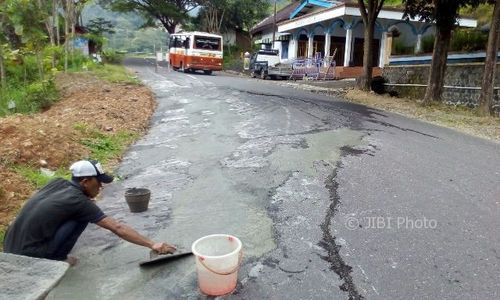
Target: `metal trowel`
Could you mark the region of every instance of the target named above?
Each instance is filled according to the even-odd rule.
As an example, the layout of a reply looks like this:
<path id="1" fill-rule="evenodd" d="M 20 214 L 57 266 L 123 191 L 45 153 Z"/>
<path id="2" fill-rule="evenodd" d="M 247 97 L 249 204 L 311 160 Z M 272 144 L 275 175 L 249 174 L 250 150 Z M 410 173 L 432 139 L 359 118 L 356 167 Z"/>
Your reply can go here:
<path id="1" fill-rule="evenodd" d="M 175 260 L 180 259 L 180 258 L 192 255 L 192 251 L 177 251 L 172 254 L 157 254 L 159 253 L 151 249 L 150 253 L 150 257 L 149 260 L 142 261 L 138 264 L 142 267 L 143 266 L 150 266 L 155 265 L 160 263 L 164 263 Z"/>

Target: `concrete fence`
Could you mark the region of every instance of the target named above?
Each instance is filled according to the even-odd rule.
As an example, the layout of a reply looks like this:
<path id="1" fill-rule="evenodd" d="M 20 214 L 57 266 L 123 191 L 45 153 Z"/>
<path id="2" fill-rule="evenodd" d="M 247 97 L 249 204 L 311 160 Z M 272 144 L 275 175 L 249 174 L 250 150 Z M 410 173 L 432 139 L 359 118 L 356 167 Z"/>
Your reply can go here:
<path id="1" fill-rule="evenodd" d="M 463 105 L 469 107 L 476 107 L 478 103 L 484 71 L 484 63 L 468 63 L 464 64 L 452 64 L 448 65 L 446 70 L 443 96 L 443 101 L 448 104 L 459 105 Z M 430 71 L 430 65 L 401 65 L 399 66 L 386 66 L 383 70 L 382 75 L 386 81 L 386 90 L 396 92 L 399 96 L 422 99 L 425 92 Z M 500 108 L 500 64 L 497 64 L 495 79 L 494 105 Z"/>

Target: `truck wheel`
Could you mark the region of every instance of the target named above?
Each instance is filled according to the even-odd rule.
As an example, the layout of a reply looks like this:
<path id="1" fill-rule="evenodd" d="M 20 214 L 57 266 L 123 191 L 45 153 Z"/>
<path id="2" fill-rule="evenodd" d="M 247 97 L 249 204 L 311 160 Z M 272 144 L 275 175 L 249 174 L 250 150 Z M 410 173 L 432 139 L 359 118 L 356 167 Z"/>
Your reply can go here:
<path id="1" fill-rule="evenodd" d="M 267 78 L 267 72 L 265 70 L 261 70 L 260 75 L 261 79 L 264 80 Z"/>

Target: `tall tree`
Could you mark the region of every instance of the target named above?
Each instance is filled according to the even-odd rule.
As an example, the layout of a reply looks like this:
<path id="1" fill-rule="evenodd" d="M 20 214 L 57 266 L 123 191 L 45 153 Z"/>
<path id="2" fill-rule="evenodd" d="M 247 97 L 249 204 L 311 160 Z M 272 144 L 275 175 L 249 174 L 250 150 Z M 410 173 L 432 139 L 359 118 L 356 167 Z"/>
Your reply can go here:
<path id="1" fill-rule="evenodd" d="M 6 87 L 6 78 L 4 52 L 5 52 L 3 48 L 4 48 L 7 42 L 7 36 L 5 30 L 7 26 L 7 22 L 6 3 L 4 2 L 0 4 L 0 86 L 2 89 Z"/>
<path id="2" fill-rule="evenodd" d="M 359 10 L 360 10 L 364 25 L 364 43 L 363 66 L 363 74 L 360 83 L 359 88 L 366 91 L 370 91 L 373 71 L 373 43 L 374 37 L 375 23 L 379 13 L 383 6 L 385 0 L 358 0 Z"/>
<path id="3" fill-rule="evenodd" d="M 228 19 L 228 23 L 227 27 L 230 28 L 239 29 L 248 33 L 249 35 L 248 37 L 251 41 L 250 31 L 255 25 L 263 19 L 268 16 L 270 4 L 270 2 L 266 0 L 237 0 L 231 8 Z"/>
<path id="4" fill-rule="evenodd" d="M 205 28 L 204 30 L 211 33 L 220 33 L 226 11 L 232 4 L 230 0 L 201 0 L 197 1 L 203 6 L 201 13 L 203 17 L 203 23 Z"/>
<path id="5" fill-rule="evenodd" d="M 90 40 L 93 40 L 96 44 L 96 51 L 101 52 L 103 46 L 105 41 L 104 34 L 114 34 L 115 32 L 114 28 L 115 24 L 114 22 L 105 19 L 101 17 L 99 17 L 89 21 L 86 26 L 89 32 L 88 36 Z"/>
<path id="6" fill-rule="evenodd" d="M 483 116 L 489 115 L 493 115 L 494 112 L 492 107 L 494 94 L 494 89 L 498 48 L 500 44 L 500 0 L 493 1 L 495 5 L 492 19 L 490 29 L 487 47 L 487 51 L 485 65 L 485 69 L 483 75 L 482 86 L 479 101 L 478 113 Z"/>
<path id="7" fill-rule="evenodd" d="M 268 16 L 270 4 L 269 0 L 204 0 L 199 3 L 211 3 L 211 7 L 212 7 L 218 10 L 219 17 L 223 11 L 225 17 L 219 18 L 218 29 L 222 31 L 229 29 L 234 29 L 234 30 L 248 33 L 248 40 L 251 41 L 250 30 L 256 24 L 264 18 Z M 195 20 L 194 26 L 201 30 L 209 31 L 206 20 L 206 15 L 204 12 L 206 6 L 203 6 L 201 12 Z M 213 22 L 215 25 L 217 22 Z"/>
<path id="8" fill-rule="evenodd" d="M 39 9 L 38 4 L 32 1 L 26 0 L 15 0 L 10 2 L 6 11 L 15 29 L 15 34 L 20 37 L 25 52 L 30 52 L 35 54 L 38 68 L 39 78 L 43 80 L 44 78 L 44 71 L 42 52 L 47 43 L 47 38 L 45 25 L 45 21 L 48 16 L 45 11 Z"/>
<path id="9" fill-rule="evenodd" d="M 169 33 L 174 33 L 177 25 L 185 23 L 190 18 L 188 12 L 198 5 L 198 0 L 101 0 L 100 5 L 111 7 L 112 10 L 126 12 L 135 11 L 151 17 L 159 21 Z"/>
<path id="10" fill-rule="evenodd" d="M 421 21 L 434 22 L 436 27 L 433 56 L 428 83 L 422 105 L 429 105 L 434 101 L 440 101 L 443 90 L 447 59 L 449 47 L 453 30 L 457 21 L 460 7 L 475 6 L 484 1 L 478 0 L 403 0 L 405 7 L 405 15 L 407 19 L 412 18 L 419 18 Z"/>

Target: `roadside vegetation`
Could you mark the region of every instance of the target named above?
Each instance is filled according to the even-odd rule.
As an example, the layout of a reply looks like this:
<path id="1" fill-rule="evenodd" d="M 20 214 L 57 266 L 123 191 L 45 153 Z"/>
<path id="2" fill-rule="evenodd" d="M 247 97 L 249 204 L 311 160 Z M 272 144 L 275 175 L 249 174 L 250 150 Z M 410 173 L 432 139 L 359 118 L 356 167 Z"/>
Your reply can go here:
<path id="1" fill-rule="evenodd" d="M 0 119 L 0 132 L 3 142 L 0 148 L 0 174 L 4 179 L 0 186 L 0 244 L 7 225 L 17 213 L 23 202 L 35 191 L 56 177 L 70 178 L 68 167 L 73 161 L 86 158 L 100 160 L 107 169 L 112 169 L 119 161 L 127 147 L 141 135 L 147 127 L 149 118 L 154 108 L 153 97 L 147 88 L 140 85 L 137 79 L 122 66 L 112 65 L 97 65 L 87 60 L 87 69 L 56 74 L 53 80 L 55 93 L 58 97 L 49 106 L 37 111 L 31 108 L 14 112 L 10 111 Z M 128 117 L 133 118 L 128 122 L 124 122 Z"/>
<path id="2" fill-rule="evenodd" d="M 3 179 L 0 185 L 0 243 L 2 240 L 7 226 L 27 198 L 35 191 L 55 177 L 69 178 L 69 166 L 73 161 L 86 158 L 98 159 L 110 169 L 115 165 L 129 144 L 139 137 L 146 127 L 154 106 L 153 97 L 145 87 L 140 86 L 136 77 L 119 64 L 123 59 L 123 54 L 113 50 L 102 50 L 104 42 L 103 33 L 111 31 L 109 24 L 101 20 L 93 23 L 88 32 L 77 36 L 75 19 L 83 7 L 79 2 L 5 0 L 0 3 L 0 136 L 2 140 L 0 147 L 0 175 Z M 76 46 L 83 39 L 92 44 L 102 57 L 101 61 L 86 55 Z M 124 122 L 125 117 L 135 116 L 135 121 Z M 60 22 L 54 25 L 54 13 Z M 141 107 L 129 112 L 135 104 Z"/>

